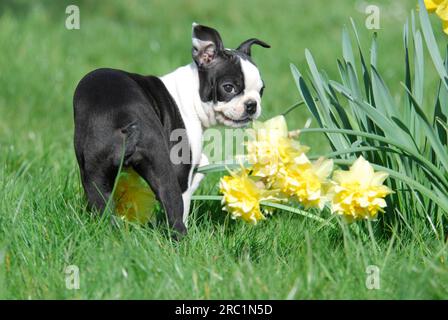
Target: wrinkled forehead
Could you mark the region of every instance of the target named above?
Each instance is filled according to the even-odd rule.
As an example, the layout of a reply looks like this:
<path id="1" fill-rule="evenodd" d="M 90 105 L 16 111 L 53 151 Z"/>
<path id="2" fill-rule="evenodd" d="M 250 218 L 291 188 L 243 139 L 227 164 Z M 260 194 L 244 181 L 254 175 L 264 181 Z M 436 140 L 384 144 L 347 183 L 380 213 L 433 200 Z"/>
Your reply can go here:
<path id="1" fill-rule="evenodd" d="M 228 78 L 241 79 L 242 81 L 244 77 L 241 65 L 240 58 L 235 55 L 226 55 L 218 59 L 217 59 L 211 70 L 211 71 L 217 79 Z"/>

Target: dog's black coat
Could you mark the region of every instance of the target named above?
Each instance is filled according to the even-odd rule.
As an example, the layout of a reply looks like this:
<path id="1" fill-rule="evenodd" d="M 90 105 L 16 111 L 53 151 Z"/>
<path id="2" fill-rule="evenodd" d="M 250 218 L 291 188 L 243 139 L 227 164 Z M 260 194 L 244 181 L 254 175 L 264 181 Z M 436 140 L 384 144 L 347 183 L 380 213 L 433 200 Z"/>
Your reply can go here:
<path id="1" fill-rule="evenodd" d="M 75 133 L 74 141 L 76 155 L 80 169 L 82 182 L 90 208 L 100 212 L 104 211 L 111 196 L 120 165 L 132 167 L 150 186 L 163 206 L 168 218 L 169 225 L 181 234 L 187 232 L 183 219 L 187 220 L 191 195 L 198 186 L 203 176 L 192 171 L 192 158 L 196 167 L 203 158 L 200 148 L 194 148 L 195 155 L 191 153 L 190 145 L 197 146 L 201 139 L 199 126 L 208 127 L 212 122 L 196 114 L 200 122 L 195 122 L 194 115 L 199 107 L 191 97 L 198 94 L 203 103 L 226 103 L 245 92 L 246 87 L 245 76 L 241 61 L 246 60 L 252 63 L 251 56 L 251 46 L 255 44 L 265 47 L 270 46 L 260 40 L 253 38 L 245 41 L 235 50 L 225 49 L 219 34 L 215 29 L 193 23 L 192 38 L 192 57 L 197 69 L 197 76 L 185 74 L 186 66 L 163 77 L 144 76 L 113 69 L 98 69 L 85 76 L 78 85 L 74 97 Z M 257 111 L 257 101 L 248 99 L 240 119 L 227 119 L 235 124 L 247 123 Z M 199 91 L 186 96 L 179 94 L 187 89 Z M 175 159 L 170 156 L 174 150 L 180 150 Z M 262 90 L 257 81 L 257 89 L 261 98 Z M 182 113 L 178 109 L 173 97 L 179 102 Z M 187 128 L 193 140 L 188 141 Z M 177 71 L 180 77 L 172 77 Z M 182 143 L 181 149 L 175 144 Z M 185 86 L 183 90 L 177 90 L 181 86 Z M 188 151 L 189 155 L 181 154 Z M 179 165 L 177 159 L 182 159 Z"/>
<path id="2" fill-rule="evenodd" d="M 77 86 L 74 97 L 74 109 L 75 129 L 74 142 L 76 155 L 80 169 L 82 182 L 88 201 L 89 207 L 100 212 L 104 210 L 111 193 L 122 159 L 124 166 L 132 166 L 148 183 L 165 209 L 171 226 L 181 233 L 186 231 L 182 222 L 183 208 L 182 194 L 188 187 L 188 177 L 191 167 L 190 163 L 173 164 L 170 160 L 170 148 L 180 141 L 170 141 L 170 133 L 176 129 L 186 129 L 177 106 L 162 81 L 158 77 L 140 75 L 112 69 L 98 69 L 86 75 Z M 185 144 L 188 140 L 185 134 L 180 138 Z"/>

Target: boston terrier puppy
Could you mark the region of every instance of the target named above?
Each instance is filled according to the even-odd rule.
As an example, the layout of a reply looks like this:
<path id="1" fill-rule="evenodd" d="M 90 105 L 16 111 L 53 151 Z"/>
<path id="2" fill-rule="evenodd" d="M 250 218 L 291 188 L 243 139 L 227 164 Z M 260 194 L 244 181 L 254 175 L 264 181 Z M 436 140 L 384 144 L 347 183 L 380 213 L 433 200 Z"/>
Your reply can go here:
<path id="1" fill-rule="evenodd" d="M 89 209 L 102 213 L 110 203 L 115 181 L 120 167 L 131 167 L 149 184 L 166 213 L 170 227 L 180 235 L 185 235 L 191 197 L 204 175 L 193 172 L 196 167 L 209 163 L 202 153 L 202 135 L 204 128 L 219 124 L 234 127 L 243 127 L 261 114 L 261 98 L 264 86 L 259 71 L 251 58 L 251 45 L 256 44 L 269 49 L 265 42 L 253 38 L 245 41 L 236 49 L 226 49 L 219 34 L 215 29 L 194 23 L 192 34 L 192 52 L 193 62 L 161 77 L 146 76 L 113 69 L 102 68 L 90 72 L 79 82 L 74 95 L 74 146 Z M 179 157 L 185 161 L 173 161 L 174 147 L 180 143 L 187 144 L 188 148 L 182 148 L 181 152 L 189 151 Z"/>

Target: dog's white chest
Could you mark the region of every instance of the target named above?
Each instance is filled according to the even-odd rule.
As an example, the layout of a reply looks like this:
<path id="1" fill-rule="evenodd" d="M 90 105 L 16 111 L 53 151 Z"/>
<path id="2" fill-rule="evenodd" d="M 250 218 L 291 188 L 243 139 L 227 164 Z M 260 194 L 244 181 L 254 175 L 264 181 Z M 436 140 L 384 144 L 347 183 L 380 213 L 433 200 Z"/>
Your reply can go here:
<path id="1" fill-rule="evenodd" d="M 184 210 L 183 217 L 183 222 L 187 227 L 191 198 L 192 194 L 194 193 L 203 177 L 203 174 L 198 173 L 194 174 L 194 171 L 197 166 L 209 163 L 206 158 L 202 156 L 202 123 L 210 118 L 204 110 L 198 93 L 199 87 L 199 80 L 197 75 L 197 71 L 194 64 L 182 67 L 167 75 L 160 78 L 175 101 L 178 107 L 184 123 L 187 137 L 188 137 L 191 154 L 191 167 L 188 178 L 188 189 L 182 194 Z"/>
<path id="2" fill-rule="evenodd" d="M 184 123 L 188 139 L 191 152 L 191 160 L 192 170 L 200 163 L 202 150 L 202 124 L 200 119 L 198 113 L 202 111 L 202 105 L 198 94 L 199 86 L 199 81 L 193 65 L 186 65 L 188 66 L 181 67 L 170 73 L 160 78 L 175 101 L 178 107 Z M 189 186 L 192 178 L 192 172 L 190 172 L 189 179 Z"/>

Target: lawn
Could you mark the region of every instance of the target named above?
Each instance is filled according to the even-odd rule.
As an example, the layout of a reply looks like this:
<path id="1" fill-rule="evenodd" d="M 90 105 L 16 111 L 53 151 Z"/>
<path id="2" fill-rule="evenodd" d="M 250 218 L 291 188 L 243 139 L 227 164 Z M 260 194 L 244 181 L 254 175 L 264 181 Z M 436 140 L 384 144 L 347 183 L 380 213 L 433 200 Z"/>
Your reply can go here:
<path id="1" fill-rule="evenodd" d="M 219 30 L 227 47 L 235 47 L 248 38 L 257 37 L 269 43 L 272 49 L 254 48 L 252 52 L 267 85 L 263 99 L 263 120 L 275 115 L 301 100 L 289 68 L 291 63 L 306 71 L 304 49 L 310 49 L 319 67 L 326 70 L 330 79 L 337 75 L 337 60 L 342 54 L 340 30 L 354 18 L 363 43 L 368 48 L 373 32 L 364 27 L 365 15 L 361 1 L 292 0 L 276 1 L 118 1 L 49 1 L 1 0 L 0 8 L 0 298 L 7 299 L 340 299 L 448 299 L 448 254 L 445 239 L 435 236 L 426 222 L 415 219 L 407 230 L 391 227 L 385 232 L 378 232 L 378 227 L 366 233 L 362 225 L 335 222 L 335 230 L 293 213 L 277 212 L 266 221 L 254 226 L 229 219 L 216 202 L 196 201 L 193 206 L 188 236 L 177 244 L 167 237 L 163 225 L 153 228 L 122 224 L 112 225 L 109 220 L 92 217 L 85 211 L 85 203 L 72 143 L 73 137 L 72 95 L 77 83 L 85 73 L 99 67 L 112 67 L 145 74 L 161 75 L 191 61 L 191 25 L 193 21 L 212 26 Z M 383 1 L 375 1 L 381 11 L 381 28 L 378 32 L 378 68 L 391 88 L 399 88 L 404 75 L 402 31 L 410 10 L 416 8 L 416 1 Z M 78 4 L 81 14 L 81 30 L 67 30 L 65 9 L 68 4 Z M 329 150 L 324 135 L 303 135 L 303 143 L 312 147 L 313 153 L 322 154 Z M 290 128 L 302 128 L 311 115 L 303 106 L 287 115 Z M 79 290 L 67 289 L 66 266 L 79 267 Z M 217 194 L 218 173 L 205 179 L 197 194 Z M 368 266 L 376 266 L 380 276 L 380 289 L 367 289 Z M 425 79 L 425 88 L 430 89 L 438 85 L 434 69 L 428 69 Z M 445 41 L 438 21 L 433 20 L 437 38 Z"/>

